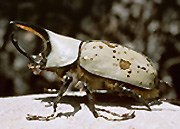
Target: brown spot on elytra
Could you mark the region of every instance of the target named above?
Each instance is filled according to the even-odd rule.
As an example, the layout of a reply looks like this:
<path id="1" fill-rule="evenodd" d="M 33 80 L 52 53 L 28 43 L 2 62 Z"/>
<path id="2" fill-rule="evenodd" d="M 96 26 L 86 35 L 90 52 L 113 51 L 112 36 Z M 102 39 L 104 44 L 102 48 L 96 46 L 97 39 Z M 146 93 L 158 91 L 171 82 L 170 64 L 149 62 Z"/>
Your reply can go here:
<path id="1" fill-rule="evenodd" d="M 127 77 L 130 77 L 130 75 L 127 75 Z"/>
<path id="2" fill-rule="evenodd" d="M 116 58 L 114 55 L 113 58 Z"/>
<path id="3" fill-rule="evenodd" d="M 116 53 L 116 50 L 113 50 L 113 53 Z"/>
<path id="4" fill-rule="evenodd" d="M 120 54 L 120 52 L 117 53 Z"/>
<path id="5" fill-rule="evenodd" d="M 133 72 L 130 70 L 127 72 L 130 74 Z"/>
<path id="6" fill-rule="evenodd" d="M 95 47 L 97 46 L 93 46 L 93 49 L 97 48 Z"/>
<path id="7" fill-rule="evenodd" d="M 130 62 L 125 60 L 121 59 L 119 63 L 120 68 L 124 70 L 129 69 L 129 68 L 131 64 Z"/>
<path id="8" fill-rule="evenodd" d="M 98 54 L 95 54 L 95 56 L 98 56 Z"/>
<path id="9" fill-rule="evenodd" d="M 108 47 L 113 48 L 118 47 L 118 45 L 117 44 L 113 44 L 106 41 L 102 42 L 108 46 Z"/>
<path id="10" fill-rule="evenodd" d="M 125 52 L 124 50 L 124 54 L 127 54 L 126 50 Z"/>
<path id="11" fill-rule="evenodd" d="M 100 49 L 103 49 L 103 46 L 99 46 Z"/>

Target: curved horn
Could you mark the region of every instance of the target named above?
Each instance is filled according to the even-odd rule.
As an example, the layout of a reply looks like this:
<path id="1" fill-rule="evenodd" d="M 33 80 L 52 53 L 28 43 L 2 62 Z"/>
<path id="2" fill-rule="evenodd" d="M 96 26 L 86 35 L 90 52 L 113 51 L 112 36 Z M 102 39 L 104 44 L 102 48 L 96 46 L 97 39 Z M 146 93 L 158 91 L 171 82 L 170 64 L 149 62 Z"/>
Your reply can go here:
<path id="1" fill-rule="evenodd" d="M 11 21 L 10 24 L 13 24 L 20 28 L 24 30 L 29 31 L 33 33 L 39 37 L 44 41 L 42 42 L 47 42 L 45 41 L 49 40 L 49 37 L 47 32 L 43 29 L 37 25 L 32 24 L 28 23 L 26 23 L 19 21 Z"/>
<path id="2" fill-rule="evenodd" d="M 48 45 L 51 45 L 47 43 L 49 42 L 49 36 L 45 29 L 42 28 L 36 25 L 31 24 L 27 23 L 29 24 L 19 21 L 12 21 L 10 22 L 11 26 L 12 24 L 24 30 L 31 32 L 41 38 L 44 44 L 43 45 L 43 52 L 42 50 L 41 55 L 43 59 L 47 53 L 46 50 L 48 49 Z M 18 51 L 28 58 L 30 60 L 34 62 L 37 62 L 33 60 L 36 58 L 33 58 L 33 55 L 30 55 L 25 52 L 25 50 L 20 47 L 19 46 L 17 41 L 14 37 L 14 34 L 12 34 L 11 37 L 12 42 Z"/>
<path id="3" fill-rule="evenodd" d="M 26 57 L 33 62 L 34 62 L 33 58 L 28 54 L 25 52 L 25 50 L 20 47 L 19 48 L 18 41 L 14 38 L 14 34 L 11 34 L 11 40 L 13 44 L 20 53 L 21 53 Z"/>

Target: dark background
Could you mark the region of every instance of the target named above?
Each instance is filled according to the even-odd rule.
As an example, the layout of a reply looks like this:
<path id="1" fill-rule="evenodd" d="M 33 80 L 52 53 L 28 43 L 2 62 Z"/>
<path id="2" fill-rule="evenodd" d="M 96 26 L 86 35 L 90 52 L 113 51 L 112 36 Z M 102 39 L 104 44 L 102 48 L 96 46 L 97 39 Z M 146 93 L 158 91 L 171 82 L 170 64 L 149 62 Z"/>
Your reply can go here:
<path id="1" fill-rule="evenodd" d="M 82 40 L 101 39 L 119 43 L 125 45 L 150 57 L 156 64 L 159 73 L 159 77 L 174 87 L 178 97 L 180 98 L 180 30 L 180 0 L 104 0 L 27 0 L 7 0 L 4 2 L 0 2 L 0 48 L 1 46 L 0 55 L 0 96 L 8 96 L 29 94 L 36 93 L 43 93 L 43 88 L 57 88 L 58 84 L 55 79 L 44 76 L 36 76 L 27 68 L 28 60 L 20 54 L 18 52 L 11 43 L 9 39 L 9 35 L 13 30 L 13 28 L 9 27 L 9 21 L 16 20 L 37 24 L 43 27 L 63 35 L 70 36 Z M 27 43 L 26 47 L 35 51 L 39 50 L 38 44 L 39 40 L 26 33 L 21 33 L 17 32 L 18 38 Z M 35 47 L 30 44 L 36 43 Z"/>

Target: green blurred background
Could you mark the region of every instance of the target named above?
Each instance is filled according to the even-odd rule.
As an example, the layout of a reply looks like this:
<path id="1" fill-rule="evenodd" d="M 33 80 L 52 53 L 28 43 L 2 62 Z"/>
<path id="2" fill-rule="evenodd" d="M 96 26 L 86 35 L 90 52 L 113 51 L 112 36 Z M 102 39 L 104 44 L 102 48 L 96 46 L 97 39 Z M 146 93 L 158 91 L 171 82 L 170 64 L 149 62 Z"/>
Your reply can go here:
<path id="1" fill-rule="evenodd" d="M 9 96 L 29 94 L 42 93 L 44 88 L 58 88 L 58 83 L 52 76 L 36 76 L 26 67 L 29 61 L 18 52 L 11 43 L 9 39 L 9 35 L 13 30 L 13 28 L 9 26 L 9 21 L 16 20 L 37 24 L 43 27 L 63 35 L 70 36 L 79 39 L 84 40 L 101 39 L 119 43 L 145 54 L 153 60 L 158 68 L 159 76 L 162 80 L 166 81 L 175 88 L 175 92 L 172 92 L 172 96 L 176 95 L 180 99 L 180 22 L 180 0 L 33 0 L 7 0 L 4 2 L 0 1 L 0 82 L 0 96 Z M 25 47 L 31 51 L 37 51 L 39 48 L 38 39 L 27 33 L 17 32 L 18 38 L 26 44 Z"/>

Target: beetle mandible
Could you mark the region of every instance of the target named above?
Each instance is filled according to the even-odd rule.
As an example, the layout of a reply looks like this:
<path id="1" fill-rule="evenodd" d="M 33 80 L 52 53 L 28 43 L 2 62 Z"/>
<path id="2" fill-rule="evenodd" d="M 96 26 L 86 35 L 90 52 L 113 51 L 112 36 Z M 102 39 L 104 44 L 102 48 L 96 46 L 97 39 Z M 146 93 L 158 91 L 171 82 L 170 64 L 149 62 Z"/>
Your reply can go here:
<path id="1" fill-rule="evenodd" d="M 98 40 L 86 41 L 82 41 L 72 38 L 60 35 L 46 29 L 44 29 L 36 25 L 26 23 L 18 21 L 11 21 L 10 24 L 33 33 L 42 39 L 44 47 L 43 51 L 36 55 L 30 55 L 23 50 L 18 44 L 18 42 L 14 38 L 12 34 L 12 42 L 19 52 L 25 56 L 34 64 L 29 67 L 33 70 L 47 70 L 55 72 L 61 79 L 63 83 L 54 102 L 53 108 L 56 113 L 57 104 L 59 100 L 60 100 L 70 84 L 73 82 L 77 85 L 81 85 L 86 92 L 90 102 L 92 103 L 92 111 L 95 117 L 99 116 L 95 109 L 93 102 L 93 93 L 99 90 L 105 90 L 108 92 L 116 93 L 118 95 L 123 95 L 135 98 L 136 100 L 140 102 L 144 105 L 150 110 L 151 110 L 147 100 L 154 99 L 159 97 L 159 92 L 157 86 L 158 84 L 157 71 L 152 61 L 147 57 L 135 51 L 128 48 L 115 43 L 111 43 L 107 41 Z M 128 120 L 131 116 L 126 116 Z M 78 80 L 75 82 L 73 81 Z"/>

